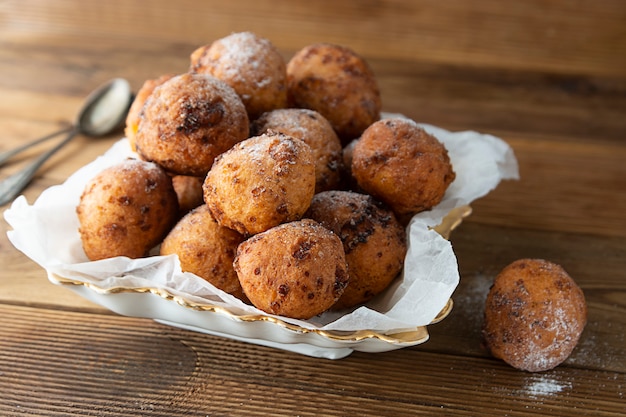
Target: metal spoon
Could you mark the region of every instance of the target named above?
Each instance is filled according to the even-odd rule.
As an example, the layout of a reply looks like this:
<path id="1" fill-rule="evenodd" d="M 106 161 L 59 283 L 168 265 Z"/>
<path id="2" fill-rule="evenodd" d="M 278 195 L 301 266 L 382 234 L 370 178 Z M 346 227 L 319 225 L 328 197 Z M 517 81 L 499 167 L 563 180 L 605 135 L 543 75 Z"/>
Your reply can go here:
<path id="1" fill-rule="evenodd" d="M 40 138 L 17 147 L 0 153 L 0 167 L 4 165 L 6 161 L 10 159 L 14 156 L 40 143 L 44 142 L 57 136 L 63 133 L 67 133 L 74 129 L 72 125 L 66 127 Z"/>
<path id="2" fill-rule="evenodd" d="M 28 166 L 6 178 L 0 182 L 0 206 L 9 202 L 13 199 L 26 187 L 43 163 L 78 134 L 83 134 L 90 137 L 104 136 L 120 126 L 125 119 L 133 97 L 129 83 L 125 79 L 115 78 L 93 91 L 87 98 L 80 110 L 74 124 L 71 128 L 61 130 L 29 144 L 18 148 L 10 156 L 22 151 L 27 148 L 48 139 L 54 135 L 67 132 L 67 136 L 55 146 L 41 155 Z"/>

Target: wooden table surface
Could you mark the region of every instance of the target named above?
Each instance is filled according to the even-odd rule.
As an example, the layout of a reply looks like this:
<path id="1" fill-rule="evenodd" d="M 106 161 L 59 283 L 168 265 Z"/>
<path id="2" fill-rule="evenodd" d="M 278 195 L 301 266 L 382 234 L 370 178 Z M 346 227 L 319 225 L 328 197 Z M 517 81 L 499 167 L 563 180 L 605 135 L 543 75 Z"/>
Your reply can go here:
<path id="1" fill-rule="evenodd" d="M 500 136 L 514 149 L 520 165 L 521 180 L 503 182 L 496 190 L 473 204 L 473 213 L 450 238 L 458 258 L 461 282 L 453 297 L 455 306 L 447 320 L 429 327 L 430 340 L 424 344 L 381 354 L 355 353 L 341 360 L 320 359 L 165 326 L 150 320 L 117 315 L 49 282 L 44 271 L 12 246 L 5 235 L 9 224 L 0 222 L 0 415 L 180 416 L 265 415 L 360 415 L 385 416 L 414 415 L 519 416 L 523 415 L 614 416 L 626 414 L 626 58 L 626 3 L 621 0 L 577 1 L 568 0 L 496 1 L 264 1 L 152 1 L 4 0 L 0 4 L 0 151 L 67 125 L 90 90 L 111 77 L 126 77 L 136 91 L 146 79 L 187 70 L 189 54 L 197 47 L 235 31 L 251 30 L 272 40 L 287 58 L 306 44 L 323 41 L 348 45 L 368 59 L 379 80 L 385 109 L 452 130 L 472 129 Z M 508 263 L 523 257 L 543 258 L 561 264 L 584 290 L 590 318 L 574 354 L 558 368 L 542 373 L 521 372 L 490 356 L 481 346 L 480 330 L 485 296 L 495 275 Z M 123 133 L 96 140 L 79 137 L 47 163 L 24 193 L 31 204 L 44 189 L 59 182 L 109 148 Z M 14 171 L 49 143 L 1 168 L 0 178 Z"/>

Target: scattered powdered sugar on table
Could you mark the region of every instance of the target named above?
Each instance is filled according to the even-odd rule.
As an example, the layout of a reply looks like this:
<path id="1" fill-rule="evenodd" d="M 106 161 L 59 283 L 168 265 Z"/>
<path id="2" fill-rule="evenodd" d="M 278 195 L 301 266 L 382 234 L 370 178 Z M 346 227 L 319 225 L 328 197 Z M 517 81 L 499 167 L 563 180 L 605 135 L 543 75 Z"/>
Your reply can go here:
<path id="1" fill-rule="evenodd" d="M 581 366 L 605 369 L 623 369 L 626 355 L 626 326 L 620 323 L 617 318 L 613 319 L 595 320 L 594 316 L 590 315 L 587 325 L 576 347 L 567 362 Z"/>
<path id="2" fill-rule="evenodd" d="M 555 394 L 560 393 L 566 390 L 571 390 L 572 386 L 571 382 L 567 381 L 560 381 L 548 375 L 536 375 L 529 379 L 528 385 L 524 389 L 524 393 L 528 395 L 529 397 L 534 398 L 549 396 Z"/>
<path id="3" fill-rule="evenodd" d="M 468 320 L 472 331 L 479 335 L 482 327 L 486 299 L 490 288 L 493 283 L 493 275 L 477 273 L 476 275 L 463 277 L 461 281 L 458 289 L 453 296 L 453 300 L 455 305 L 455 309 L 464 313 L 464 320 Z"/>

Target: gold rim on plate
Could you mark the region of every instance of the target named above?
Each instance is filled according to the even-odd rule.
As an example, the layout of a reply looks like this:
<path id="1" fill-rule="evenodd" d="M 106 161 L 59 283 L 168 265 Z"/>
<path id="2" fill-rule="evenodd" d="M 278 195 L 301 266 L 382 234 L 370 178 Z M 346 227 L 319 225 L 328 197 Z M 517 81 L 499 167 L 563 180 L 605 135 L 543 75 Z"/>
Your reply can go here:
<path id="1" fill-rule="evenodd" d="M 119 294 L 123 293 L 150 294 L 156 295 L 166 300 L 174 302 L 183 307 L 198 311 L 220 314 L 238 322 L 269 322 L 293 332 L 301 334 L 314 333 L 327 339 L 338 342 L 357 342 L 369 339 L 377 339 L 386 343 L 397 345 L 402 344 L 416 344 L 426 341 L 429 336 L 425 326 L 406 329 L 393 333 L 386 334 L 371 330 L 345 331 L 331 331 L 307 328 L 287 322 L 276 317 L 264 315 L 242 315 L 234 313 L 224 307 L 191 301 L 182 296 L 176 295 L 165 289 L 154 287 L 119 287 L 103 288 L 95 284 L 67 278 L 48 272 L 49 279 L 55 284 L 67 286 L 82 286 L 101 295 Z M 450 233 L 461 224 L 464 218 L 471 214 L 471 206 L 461 206 L 450 211 L 441 224 L 433 228 L 445 239 L 449 239 Z M 444 307 L 430 324 L 436 324 L 448 316 L 453 306 L 453 302 L 450 298 Z"/>

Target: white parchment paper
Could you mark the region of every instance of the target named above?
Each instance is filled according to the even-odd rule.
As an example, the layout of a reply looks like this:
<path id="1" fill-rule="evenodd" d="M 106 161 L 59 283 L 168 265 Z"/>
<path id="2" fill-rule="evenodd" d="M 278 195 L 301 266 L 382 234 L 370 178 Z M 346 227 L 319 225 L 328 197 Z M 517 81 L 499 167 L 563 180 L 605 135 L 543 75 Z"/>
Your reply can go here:
<path id="1" fill-rule="evenodd" d="M 439 224 L 445 215 L 453 208 L 467 205 L 491 191 L 504 179 L 518 179 L 518 165 L 512 150 L 505 142 L 496 137 L 471 131 L 451 132 L 429 125 L 421 124 L 423 128 L 443 142 L 448 150 L 456 175 L 442 202 L 431 211 L 418 214 L 412 219 L 407 231 L 409 245 L 403 276 L 397 280 L 379 297 L 349 313 L 326 313 L 306 321 L 280 317 L 285 321 L 307 328 L 350 331 L 369 330 L 384 332 L 426 325 L 432 321 L 446 304 L 459 282 L 457 262 L 450 243 L 430 228 Z M 103 169 L 134 155 L 126 139 L 122 139 L 113 145 L 106 153 L 76 172 L 63 184 L 49 188 L 31 205 L 21 195 L 3 215 L 12 228 L 7 234 L 13 245 L 46 270 L 63 277 L 95 284 L 102 288 L 121 287 L 149 287 L 162 288 L 194 302 L 211 304 L 226 308 L 238 314 L 266 314 L 216 288 L 194 274 L 182 272 L 176 256 L 153 256 L 135 260 L 121 257 L 91 262 L 84 256 L 78 231 L 79 225 L 75 210 L 84 187 L 89 180 Z"/>

